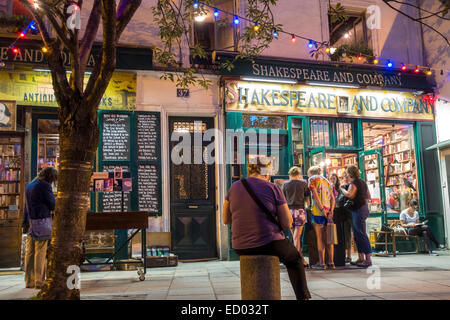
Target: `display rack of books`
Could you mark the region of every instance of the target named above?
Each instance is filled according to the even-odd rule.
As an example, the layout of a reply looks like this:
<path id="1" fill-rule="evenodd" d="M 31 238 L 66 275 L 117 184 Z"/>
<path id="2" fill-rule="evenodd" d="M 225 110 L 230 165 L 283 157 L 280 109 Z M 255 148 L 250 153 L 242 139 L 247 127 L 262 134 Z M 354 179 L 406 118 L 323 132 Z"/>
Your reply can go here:
<path id="1" fill-rule="evenodd" d="M 16 267 L 20 265 L 21 229 L 21 219 L 20 212 L 22 208 L 23 182 L 22 172 L 23 168 L 23 158 L 22 137 L 18 137 L 0 136 L 0 235 L 0 268 Z"/>
<path id="2" fill-rule="evenodd" d="M 379 164 L 378 157 L 375 153 L 371 155 L 364 156 L 364 165 L 366 178 L 366 182 L 369 189 L 371 195 L 371 199 L 369 203 L 369 210 L 372 214 L 372 212 L 382 212 L 381 201 L 381 196 L 379 187 L 380 183 L 379 174 Z"/>
<path id="3" fill-rule="evenodd" d="M 327 163 L 330 163 L 327 167 L 327 173 L 331 175 L 331 174 L 335 173 L 338 175 L 339 179 L 343 179 L 344 173 L 347 167 L 351 165 L 358 165 L 357 156 L 354 154 L 327 154 Z"/>
<path id="4" fill-rule="evenodd" d="M 39 134 L 38 163 L 38 171 L 48 166 L 52 166 L 58 169 L 59 161 L 59 154 L 60 156 L 59 147 L 59 135 L 55 134 Z"/>
<path id="5" fill-rule="evenodd" d="M 303 138 L 302 119 L 298 118 L 291 119 L 292 123 L 292 149 L 293 161 L 293 165 L 301 168 L 303 173 L 304 171 L 304 145 Z"/>

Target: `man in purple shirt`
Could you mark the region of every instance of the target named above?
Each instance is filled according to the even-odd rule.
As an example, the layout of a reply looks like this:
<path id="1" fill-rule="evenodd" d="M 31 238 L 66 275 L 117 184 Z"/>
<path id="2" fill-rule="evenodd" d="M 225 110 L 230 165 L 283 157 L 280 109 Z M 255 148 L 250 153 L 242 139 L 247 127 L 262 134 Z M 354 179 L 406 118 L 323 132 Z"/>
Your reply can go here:
<path id="1" fill-rule="evenodd" d="M 292 286 L 298 300 L 306 300 L 311 298 L 307 286 L 303 260 L 295 246 L 287 239 L 278 225 L 273 222 L 264 210 L 259 206 L 248 192 L 242 181 L 237 181 L 231 187 L 226 197 L 223 208 L 223 224 L 231 224 L 232 234 L 232 245 L 238 255 L 269 255 L 278 256 L 281 262 L 286 266 Z M 278 221 L 283 229 L 289 229 L 292 225 L 292 217 L 283 194 L 278 186 L 268 181 L 271 176 L 264 171 L 270 170 L 271 164 L 256 163 L 248 166 L 249 176 L 246 180 L 249 186 L 256 196 Z"/>

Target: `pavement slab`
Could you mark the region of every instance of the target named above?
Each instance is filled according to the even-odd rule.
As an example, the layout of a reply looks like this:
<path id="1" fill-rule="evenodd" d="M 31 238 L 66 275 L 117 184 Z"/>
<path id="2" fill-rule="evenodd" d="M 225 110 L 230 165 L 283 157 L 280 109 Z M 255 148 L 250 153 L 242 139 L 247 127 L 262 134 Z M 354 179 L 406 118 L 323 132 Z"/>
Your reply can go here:
<path id="1" fill-rule="evenodd" d="M 419 254 L 401 255 L 394 257 L 373 257 L 374 268 L 368 270 L 350 267 L 337 270 L 306 270 L 306 277 L 313 300 L 335 299 L 340 300 L 425 300 L 450 300 L 450 252 L 443 252 L 437 257 Z M 85 272 L 81 273 L 81 299 L 86 300 L 226 300 L 240 300 L 240 272 L 239 261 L 216 261 L 189 263 L 180 262 L 177 267 L 163 268 L 148 268 L 145 281 L 139 281 L 136 271 L 107 271 Z M 24 288 L 24 274 L 18 272 L 12 273 L 0 272 L 0 299 L 28 299 L 37 294 L 38 290 Z M 285 267 L 280 265 L 281 292 L 283 300 L 294 300 L 295 296 Z"/>

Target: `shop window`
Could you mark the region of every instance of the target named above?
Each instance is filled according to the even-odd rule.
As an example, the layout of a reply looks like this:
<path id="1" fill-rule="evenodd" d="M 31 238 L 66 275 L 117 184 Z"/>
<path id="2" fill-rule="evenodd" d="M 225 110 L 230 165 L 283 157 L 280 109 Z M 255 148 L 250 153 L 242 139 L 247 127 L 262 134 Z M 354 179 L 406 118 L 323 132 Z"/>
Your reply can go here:
<path id="1" fill-rule="evenodd" d="M 291 123 L 292 147 L 293 165 L 301 168 L 304 173 L 304 148 L 303 133 L 302 118 L 293 118 Z"/>
<path id="2" fill-rule="evenodd" d="M 414 134 L 413 125 L 405 124 L 363 123 L 364 145 L 364 149 L 367 150 L 382 148 L 383 161 L 382 166 L 382 174 L 384 175 L 385 183 L 386 208 L 388 213 L 399 213 L 408 207 L 408 204 L 411 199 L 418 199 L 418 180 L 415 151 L 414 142 Z M 368 184 L 377 195 L 377 190 L 373 190 L 378 179 L 378 162 L 371 158 L 366 160 L 365 167 Z"/>
<path id="3" fill-rule="evenodd" d="M 53 166 L 58 168 L 59 162 L 59 134 L 58 132 L 59 120 L 39 119 L 38 122 L 38 144 L 39 142 L 38 151 L 38 172 L 44 168 L 48 166 Z"/>
<path id="4" fill-rule="evenodd" d="M 274 129 L 286 129 L 286 118 L 282 116 L 264 116 L 247 114 L 243 114 L 243 128 L 251 128 Z"/>
<path id="5" fill-rule="evenodd" d="M 340 146 L 345 147 L 349 147 L 353 146 L 353 128 L 352 123 L 348 122 L 336 122 L 336 129 L 337 145 Z"/>
<path id="6" fill-rule="evenodd" d="M 310 125 L 311 145 L 314 146 L 329 146 L 330 144 L 329 133 L 329 124 L 328 120 L 321 120 L 311 119 L 310 121 Z"/>
<path id="7" fill-rule="evenodd" d="M 214 17 L 212 9 L 205 8 L 204 12 L 194 12 L 193 35 L 193 40 L 195 45 L 199 45 L 204 49 L 208 51 L 218 50 L 219 51 L 235 51 L 235 27 L 234 27 L 231 15 L 222 14 L 217 18 Z M 234 0 L 214 0 L 214 6 L 222 10 L 229 12 L 235 12 Z"/>

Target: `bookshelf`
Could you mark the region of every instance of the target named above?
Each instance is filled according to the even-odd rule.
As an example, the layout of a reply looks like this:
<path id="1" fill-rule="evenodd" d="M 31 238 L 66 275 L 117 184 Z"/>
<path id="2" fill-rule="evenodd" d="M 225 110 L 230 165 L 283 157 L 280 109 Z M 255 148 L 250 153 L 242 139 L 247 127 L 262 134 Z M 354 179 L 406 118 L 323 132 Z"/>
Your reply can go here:
<path id="1" fill-rule="evenodd" d="M 302 118 L 293 118 L 291 123 L 292 127 L 292 149 L 293 161 L 293 165 L 301 168 L 302 172 L 304 172 L 304 144 L 303 137 Z"/>
<path id="2" fill-rule="evenodd" d="M 339 178 L 342 181 L 346 168 L 351 165 L 358 165 L 358 161 L 357 156 L 356 154 L 327 154 L 326 156 L 329 163 L 329 165 L 327 165 L 327 171 L 328 175 L 335 173 Z"/>
<path id="3" fill-rule="evenodd" d="M 387 207 L 388 213 L 397 213 L 406 208 L 409 199 L 413 198 L 417 198 L 417 192 L 410 188 L 404 187 L 404 178 L 412 184 L 417 191 L 418 189 L 418 183 L 412 126 L 408 125 L 377 125 L 368 130 L 373 132 L 373 136 L 368 140 L 365 141 L 365 149 L 368 150 L 382 147 L 383 154 L 383 162 L 382 167 L 385 180 L 386 196 Z M 366 160 L 366 173 L 368 169 Z"/>
<path id="4" fill-rule="evenodd" d="M 21 216 L 24 190 L 23 169 L 23 138 L 14 136 L 0 136 L 0 232 L 0 268 L 16 267 L 20 265 L 21 231 Z"/>
<path id="5" fill-rule="evenodd" d="M 52 166 L 58 169 L 59 159 L 59 134 L 39 134 L 38 157 L 38 172 L 47 166 Z"/>

